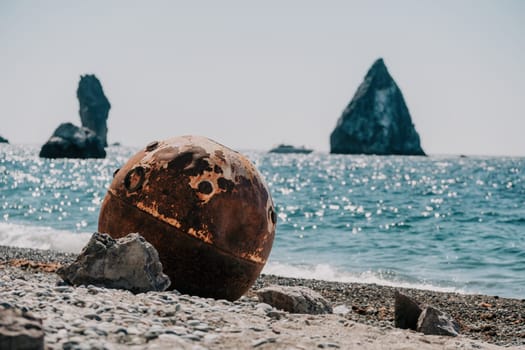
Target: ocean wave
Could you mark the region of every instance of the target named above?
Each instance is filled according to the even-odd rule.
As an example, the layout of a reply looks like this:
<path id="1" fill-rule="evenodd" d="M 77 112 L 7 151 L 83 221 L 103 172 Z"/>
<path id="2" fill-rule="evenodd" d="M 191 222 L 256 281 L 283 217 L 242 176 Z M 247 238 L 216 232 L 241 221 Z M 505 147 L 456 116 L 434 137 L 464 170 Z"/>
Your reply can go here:
<path id="1" fill-rule="evenodd" d="M 63 230 L 59 230 L 43 226 L 32 226 L 9 223 L 0 223 L 0 245 L 27 248 L 31 248 L 60 251 L 64 252 L 79 253 L 91 237 L 92 233 L 74 232 Z"/>
<path id="2" fill-rule="evenodd" d="M 348 283 L 355 283 L 374 284 L 393 287 L 417 289 L 444 292 L 452 292 L 464 294 L 468 292 L 464 289 L 456 286 L 445 286 L 430 282 L 422 281 L 410 281 L 397 278 L 392 278 L 391 274 L 378 271 L 369 271 L 358 273 L 354 273 L 346 271 L 342 271 L 328 264 L 304 265 L 292 265 L 280 262 L 275 262 L 269 261 L 265 266 L 262 273 L 275 275 L 285 277 L 295 278 L 314 279 L 328 281 Z"/>

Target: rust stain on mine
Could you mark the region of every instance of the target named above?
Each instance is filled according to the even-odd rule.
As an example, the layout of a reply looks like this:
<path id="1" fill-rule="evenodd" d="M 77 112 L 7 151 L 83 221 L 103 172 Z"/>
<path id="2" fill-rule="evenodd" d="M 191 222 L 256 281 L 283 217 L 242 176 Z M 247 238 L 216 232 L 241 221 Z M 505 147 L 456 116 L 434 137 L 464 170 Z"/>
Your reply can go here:
<path id="1" fill-rule="evenodd" d="M 157 248 L 166 273 L 170 276 L 174 288 L 184 292 L 233 300 L 241 296 L 254 282 L 267 260 L 273 243 L 276 224 L 274 205 L 267 187 L 254 165 L 241 154 L 207 138 L 195 136 L 184 136 L 151 143 L 132 157 L 115 175 L 102 206 L 99 219 L 99 231 L 107 233 L 114 237 L 121 237 L 132 232 L 139 232 Z"/>

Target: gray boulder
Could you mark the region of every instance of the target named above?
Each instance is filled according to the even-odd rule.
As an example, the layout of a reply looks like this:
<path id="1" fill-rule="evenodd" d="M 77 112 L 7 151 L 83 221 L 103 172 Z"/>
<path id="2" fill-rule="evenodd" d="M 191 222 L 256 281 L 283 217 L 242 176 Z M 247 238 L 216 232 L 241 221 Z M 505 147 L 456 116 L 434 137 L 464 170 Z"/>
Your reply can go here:
<path id="1" fill-rule="evenodd" d="M 105 233 L 94 233 L 90 240 L 77 258 L 72 264 L 60 268 L 57 272 L 66 282 L 75 285 L 94 285 L 118 289 L 125 289 L 135 293 L 151 291 L 165 291 L 170 284 L 169 277 L 162 272 L 162 266 L 156 249 L 141 236 L 137 233 L 132 233 L 119 239 L 115 240 Z"/>
<path id="2" fill-rule="evenodd" d="M 460 328 L 459 324 L 449 315 L 430 306 L 429 306 L 424 309 L 419 317 L 417 324 L 417 331 L 429 335 L 437 335 L 454 336 L 458 336 Z"/>
<path id="3" fill-rule="evenodd" d="M 9 141 L 1 136 L 0 137 L 0 143 L 9 143 Z"/>
<path id="4" fill-rule="evenodd" d="M 321 314 L 332 313 L 332 308 L 326 299 L 325 299 L 318 293 L 306 287 L 300 287 L 280 286 L 276 285 L 260 289 L 256 293 L 260 301 L 276 308 L 284 310 L 291 313 L 308 314 Z"/>
<path id="5" fill-rule="evenodd" d="M 420 138 L 412 122 L 410 114 L 406 105 L 401 91 L 389 73 L 381 57 L 372 66 L 349 104 L 343 112 L 330 136 L 330 153 L 347 154 L 407 155 L 425 155 L 420 143 Z"/>
<path id="6" fill-rule="evenodd" d="M 41 319 L 37 318 L 30 313 L 16 308 L 8 307 L 4 306 L 0 306 L 0 349 L 7 350 L 35 350 L 44 349 L 44 332 Z"/>
<path id="7" fill-rule="evenodd" d="M 417 330 L 417 326 L 419 317 L 422 311 L 418 303 L 409 297 L 396 291 L 395 294 L 394 317 L 395 319 L 394 323 L 396 328 Z"/>
<path id="8" fill-rule="evenodd" d="M 100 81 L 93 75 L 87 75 L 81 76 L 77 91 L 77 96 L 80 106 L 79 110 L 82 126 L 87 128 L 93 130 L 102 143 L 103 147 L 107 147 L 107 122 L 109 111 L 111 106 L 103 91 Z"/>
<path id="9" fill-rule="evenodd" d="M 42 146 L 39 156 L 45 158 L 104 158 L 106 154 L 103 144 L 93 131 L 85 127 L 80 128 L 70 123 L 62 123 L 54 132 L 51 138 Z"/>

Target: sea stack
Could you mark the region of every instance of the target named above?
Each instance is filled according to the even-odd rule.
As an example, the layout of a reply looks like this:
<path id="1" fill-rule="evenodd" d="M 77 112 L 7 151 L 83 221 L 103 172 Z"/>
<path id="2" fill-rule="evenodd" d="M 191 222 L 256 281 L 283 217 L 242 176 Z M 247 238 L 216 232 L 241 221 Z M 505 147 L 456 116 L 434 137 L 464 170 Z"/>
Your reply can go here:
<path id="1" fill-rule="evenodd" d="M 111 106 L 102 89 L 100 81 L 93 75 L 83 75 L 80 80 L 77 91 L 77 97 L 79 101 L 79 113 L 81 120 L 82 126 L 79 127 L 71 123 L 64 123 L 60 124 L 48 141 L 42 147 L 40 153 L 40 157 L 47 158 L 104 158 L 106 154 L 104 147 L 107 147 L 107 121 L 109 110 Z"/>
<path id="2" fill-rule="evenodd" d="M 95 75 L 90 75 L 88 74 L 81 77 L 77 91 L 77 96 L 80 106 L 79 110 L 82 126 L 92 130 L 101 141 L 104 147 L 107 147 L 107 122 L 109 111 L 111 106 L 103 91 L 102 86 L 100 82 Z"/>
<path id="3" fill-rule="evenodd" d="M 388 155 L 425 155 L 420 143 L 420 138 L 415 128 L 401 91 L 389 73 L 382 58 L 378 58 L 369 70 L 354 96 L 340 117 L 330 137 L 330 152 L 338 154 L 365 154 Z"/>

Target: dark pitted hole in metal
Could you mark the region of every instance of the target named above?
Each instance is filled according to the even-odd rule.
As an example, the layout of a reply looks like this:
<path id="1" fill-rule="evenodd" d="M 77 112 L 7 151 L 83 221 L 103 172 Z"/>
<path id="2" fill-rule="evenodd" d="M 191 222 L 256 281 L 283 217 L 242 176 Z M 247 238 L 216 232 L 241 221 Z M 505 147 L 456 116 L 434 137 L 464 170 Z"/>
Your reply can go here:
<path id="1" fill-rule="evenodd" d="M 220 177 L 217 181 L 219 188 L 228 192 L 231 192 L 233 189 L 235 185 L 233 181 L 225 179 L 226 178 Z"/>
<path id="2" fill-rule="evenodd" d="M 270 207 L 269 211 L 269 215 L 271 220 L 273 224 L 276 224 L 276 215 L 274 210 L 273 207 Z"/>
<path id="3" fill-rule="evenodd" d="M 130 170 L 127 174 L 124 180 L 124 184 L 127 190 L 131 192 L 134 192 L 140 190 L 142 186 L 145 179 L 145 170 L 143 167 L 139 166 Z"/>
<path id="4" fill-rule="evenodd" d="M 149 143 L 146 147 L 146 151 L 150 152 L 151 151 L 155 150 L 157 147 L 159 143 L 158 141 L 153 141 Z"/>
<path id="5" fill-rule="evenodd" d="M 169 168 L 172 169 L 172 168 L 181 171 L 187 167 L 192 163 L 193 159 L 193 153 L 191 152 L 183 152 L 169 162 Z"/>
<path id="6" fill-rule="evenodd" d="M 208 181 L 203 181 L 199 183 L 198 187 L 198 191 L 204 194 L 209 194 L 213 191 L 213 187 L 211 183 Z"/>
<path id="7" fill-rule="evenodd" d="M 113 179 L 115 177 L 118 172 L 119 172 L 120 168 L 118 168 L 114 171 L 113 175 Z"/>

